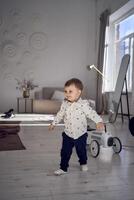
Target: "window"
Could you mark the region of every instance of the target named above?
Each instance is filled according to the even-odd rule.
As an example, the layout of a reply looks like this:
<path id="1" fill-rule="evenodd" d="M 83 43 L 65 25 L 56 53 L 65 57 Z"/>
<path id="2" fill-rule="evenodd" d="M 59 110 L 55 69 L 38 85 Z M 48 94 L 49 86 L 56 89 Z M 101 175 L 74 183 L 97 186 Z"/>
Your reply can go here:
<path id="1" fill-rule="evenodd" d="M 102 87 L 103 92 L 107 92 L 114 91 L 121 61 L 122 58 L 124 54 L 130 54 L 130 62 L 127 73 L 127 81 L 128 91 L 131 92 L 132 90 L 132 71 L 134 63 L 134 9 L 133 11 L 131 6 L 131 12 L 124 13 L 119 17 L 121 18 L 116 17 L 116 19 L 110 21 L 109 27 L 106 28 L 105 50 L 104 55 L 104 62 L 103 66 L 104 66 L 103 72 L 105 76 L 109 80 L 103 80 L 103 89 Z M 119 11 L 116 11 L 116 15 L 117 13 Z"/>

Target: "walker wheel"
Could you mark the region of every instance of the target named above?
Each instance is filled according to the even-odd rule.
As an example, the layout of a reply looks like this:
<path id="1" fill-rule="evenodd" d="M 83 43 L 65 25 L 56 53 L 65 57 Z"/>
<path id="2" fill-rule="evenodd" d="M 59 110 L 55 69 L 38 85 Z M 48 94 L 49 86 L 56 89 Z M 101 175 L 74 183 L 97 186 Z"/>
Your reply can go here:
<path id="1" fill-rule="evenodd" d="M 113 151 L 116 153 L 120 153 L 122 149 L 122 145 L 120 139 L 117 137 L 113 137 Z"/>
<path id="2" fill-rule="evenodd" d="M 91 143 L 90 147 L 91 149 L 91 154 L 95 159 L 99 154 L 100 150 L 100 146 L 97 140 L 92 140 Z"/>

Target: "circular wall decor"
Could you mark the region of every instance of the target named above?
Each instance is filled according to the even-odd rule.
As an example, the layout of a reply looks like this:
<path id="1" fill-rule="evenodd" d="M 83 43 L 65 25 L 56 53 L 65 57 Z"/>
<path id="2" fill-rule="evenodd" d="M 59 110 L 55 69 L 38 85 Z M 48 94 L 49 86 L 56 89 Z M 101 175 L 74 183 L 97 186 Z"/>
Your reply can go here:
<path id="1" fill-rule="evenodd" d="M 25 61 L 31 58 L 31 54 L 30 51 L 24 51 L 22 55 L 22 60 Z"/>
<path id="2" fill-rule="evenodd" d="M 6 38 L 10 36 L 8 35 L 10 35 L 8 30 L 4 30 L 3 32 L 3 36 Z"/>
<path id="3" fill-rule="evenodd" d="M 18 61 L 16 64 L 16 65 L 17 68 L 15 69 L 19 69 L 23 68 L 23 65 L 21 61 Z"/>
<path id="4" fill-rule="evenodd" d="M 30 42 L 30 47 L 36 50 L 40 50 L 38 51 L 46 49 L 47 38 L 45 33 L 40 32 L 37 32 L 33 33 L 30 37 L 29 44 Z"/>
<path id="5" fill-rule="evenodd" d="M 33 13 L 32 20 L 34 23 L 39 23 L 41 21 L 41 17 L 40 13 Z"/>
<path id="6" fill-rule="evenodd" d="M 24 77 L 26 77 L 26 79 L 33 80 L 34 80 L 35 77 L 34 72 L 35 71 L 31 71 L 30 67 L 28 67 L 30 68 L 25 71 L 24 72 Z M 33 67 L 32 68 L 33 70 Z"/>
<path id="7" fill-rule="evenodd" d="M 12 80 L 13 78 L 13 77 L 12 73 L 6 73 L 3 75 L 3 79 L 6 80 Z"/>
<path id="8" fill-rule="evenodd" d="M 18 42 L 19 42 L 23 43 L 26 39 L 26 33 L 21 32 L 16 35 Z"/>
<path id="9" fill-rule="evenodd" d="M 21 10 L 16 8 L 17 9 L 14 9 L 10 10 L 10 14 L 12 19 L 13 19 L 14 22 L 19 22 L 17 23 L 22 22 L 23 18 L 22 11 Z"/>
<path id="10" fill-rule="evenodd" d="M 10 41 L 6 41 L 3 46 L 2 49 L 3 55 L 8 58 L 12 58 L 16 56 L 17 52 L 17 48 L 15 44 L 14 43 Z"/>

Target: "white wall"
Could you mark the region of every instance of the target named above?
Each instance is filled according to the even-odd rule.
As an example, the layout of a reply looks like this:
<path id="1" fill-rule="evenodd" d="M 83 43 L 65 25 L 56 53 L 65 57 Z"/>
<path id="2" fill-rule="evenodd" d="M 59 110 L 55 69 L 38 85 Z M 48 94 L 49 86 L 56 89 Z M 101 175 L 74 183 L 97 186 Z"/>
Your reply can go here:
<path id="1" fill-rule="evenodd" d="M 16 90 L 16 83 L 15 78 L 34 77 L 36 83 L 38 83 L 40 87 L 45 86 L 63 86 L 66 80 L 72 77 L 79 77 L 89 89 L 91 98 L 95 98 L 96 92 L 94 88 L 96 82 L 95 77 L 95 73 L 89 73 L 86 68 L 87 64 L 94 63 L 95 57 L 95 14 L 95 0 L 22 0 L 0 0 L 0 7 L 1 9 L 0 14 L 0 81 L 0 113 L 11 107 L 16 108 L 16 98 L 22 94 Z"/>
<path id="2" fill-rule="evenodd" d="M 21 79 L 29 77 L 33 77 L 35 81 L 40 87 L 47 86 L 63 86 L 66 80 L 72 77 L 77 77 L 82 80 L 86 88 L 88 88 L 90 98 L 96 99 L 96 75 L 94 71 L 90 72 L 87 71 L 86 66 L 90 64 L 96 63 L 97 54 L 99 14 L 106 8 L 110 7 L 114 10 L 123 4 L 126 0 L 97 0 L 99 1 L 93 0 L 0 0 L 0 113 L 12 107 L 16 110 L 16 98 L 22 94 L 16 89 L 16 83 L 15 78 Z"/>

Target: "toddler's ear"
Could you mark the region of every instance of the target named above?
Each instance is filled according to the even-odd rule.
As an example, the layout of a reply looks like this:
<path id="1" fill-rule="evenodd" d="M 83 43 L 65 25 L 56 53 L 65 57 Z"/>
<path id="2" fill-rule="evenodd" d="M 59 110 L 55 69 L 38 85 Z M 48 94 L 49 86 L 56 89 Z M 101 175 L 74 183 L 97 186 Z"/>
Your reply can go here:
<path id="1" fill-rule="evenodd" d="M 83 93 L 81 92 L 83 91 L 79 90 L 79 94 Z"/>

